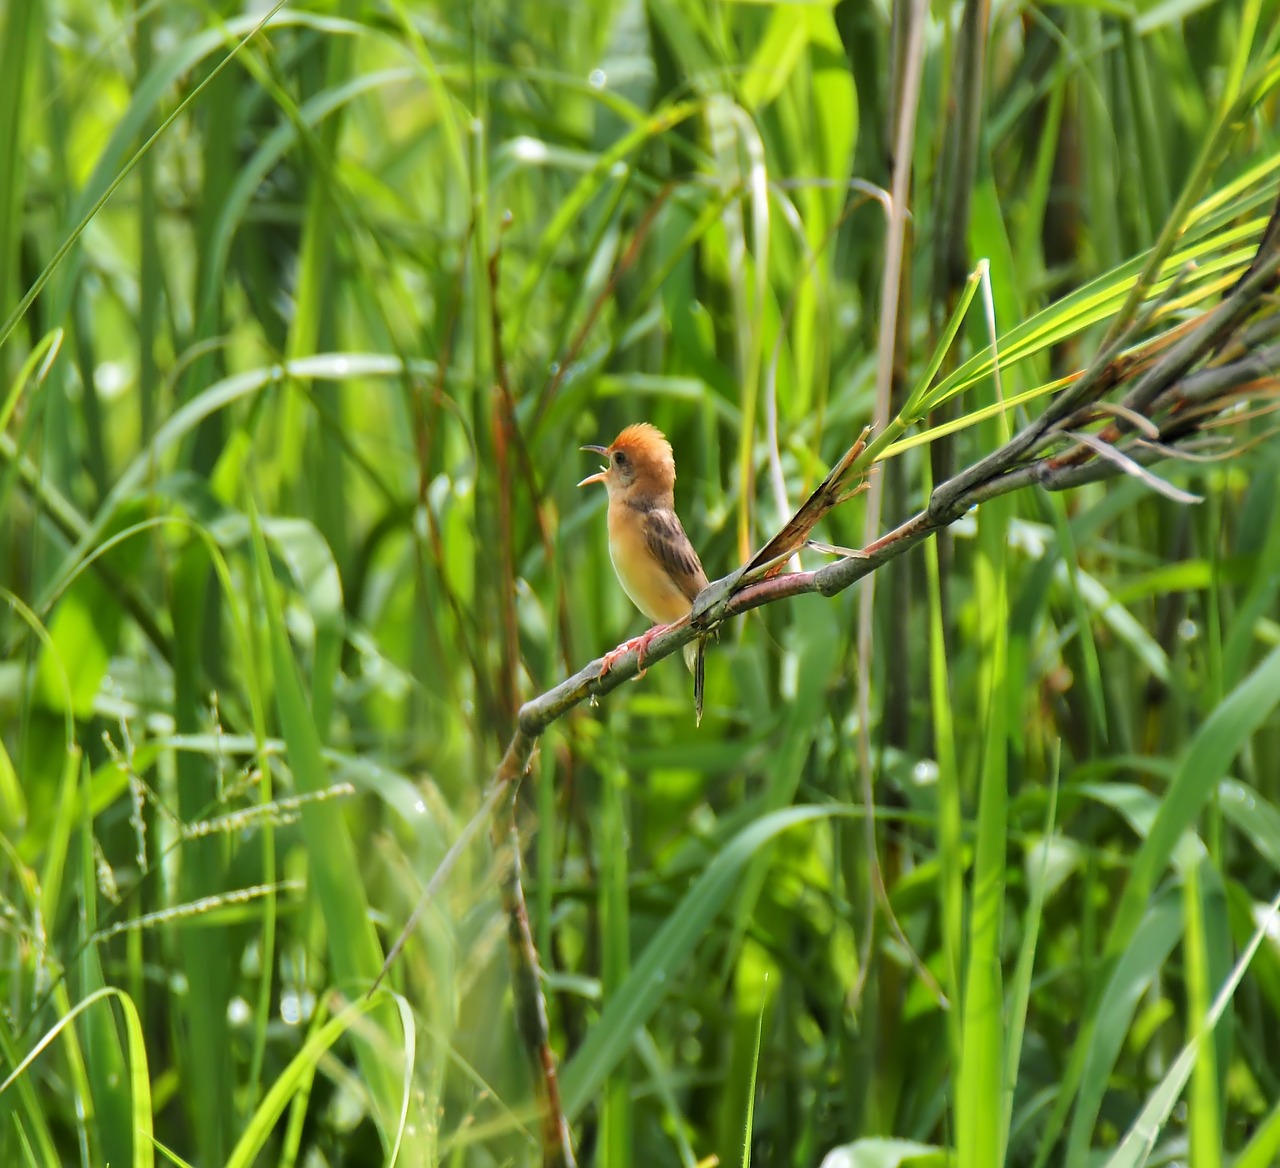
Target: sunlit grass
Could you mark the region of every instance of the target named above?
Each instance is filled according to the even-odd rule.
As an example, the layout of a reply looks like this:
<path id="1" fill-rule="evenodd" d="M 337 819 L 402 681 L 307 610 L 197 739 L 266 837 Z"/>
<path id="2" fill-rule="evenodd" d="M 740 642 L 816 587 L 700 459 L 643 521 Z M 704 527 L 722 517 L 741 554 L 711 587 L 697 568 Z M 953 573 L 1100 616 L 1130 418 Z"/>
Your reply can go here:
<path id="1" fill-rule="evenodd" d="M 0 629 L 0 1164 L 528 1164 L 541 1162 L 540 1122 L 517 1021 L 486 792 L 517 705 L 642 627 L 609 565 L 601 503 L 573 486 L 591 466 L 578 449 L 646 416 L 675 444 L 678 507 L 713 578 L 759 547 L 872 419 L 889 151 L 884 132 L 892 57 L 885 14 L 872 5 L 294 5 L 221 18 L 197 5 L 106 6 L 60 0 L 0 14 L 0 587 L 7 605 Z M 1157 468 L 1203 503 L 1181 505 L 1134 478 L 989 502 L 879 586 L 866 727 L 857 704 L 857 603 L 851 595 L 768 606 L 725 630 L 709 652 L 707 719 L 695 730 L 685 673 L 668 662 L 547 732 L 517 803 L 527 897 L 565 1113 L 583 1164 L 1126 1165 L 1187 1154 L 1195 1166 L 1271 1164 L 1280 1146 L 1271 1040 L 1280 1010 L 1280 954 L 1270 939 L 1280 850 L 1279 512 L 1270 417 L 1232 415 L 1230 459 Z M 1167 349 L 1247 268 L 1277 194 L 1275 27 L 1265 4 L 999 10 L 991 33 L 963 271 L 937 279 L 950 188 L 941 183 L 958 28 L 928 28 L 906 270 L 899 422 L 874 435 L 866 459 L 893 470 L 886 528 L 925 506 L 943 438 L 959 467 L 987 453 L 1076 379 L 1122 311 L 1139 322 L 1123 349 L 1135 363 Z M 384 987 L 366 998 L 388 949 L 447 855 Z M 865 496 L 834 512 L 821 538 L 857 545 Z M 864 788 L 856 736 L 866 729 L 873 769 Z M 874 809 L 877 866 L 864 845 Z"/>

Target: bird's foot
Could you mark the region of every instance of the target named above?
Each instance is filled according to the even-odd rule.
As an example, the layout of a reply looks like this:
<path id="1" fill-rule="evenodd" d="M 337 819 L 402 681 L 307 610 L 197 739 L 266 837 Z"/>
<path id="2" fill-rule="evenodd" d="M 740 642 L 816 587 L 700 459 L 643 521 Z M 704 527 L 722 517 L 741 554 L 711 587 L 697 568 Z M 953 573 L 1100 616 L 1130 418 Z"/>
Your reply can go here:
<path id="1" fill-rule="evenodd" d="M 668 629 L 669 625 L 656 625 L 642 635 L 629 639 L 604 656 L 598 677 L 603 678 L 618 661 L 629 652 L 634 650 L 638 652 L 638 662 L 640 667 L 636 677 L 643 677 L 647 671 L 644 665 L 644 657 L 652 640 Z"/>

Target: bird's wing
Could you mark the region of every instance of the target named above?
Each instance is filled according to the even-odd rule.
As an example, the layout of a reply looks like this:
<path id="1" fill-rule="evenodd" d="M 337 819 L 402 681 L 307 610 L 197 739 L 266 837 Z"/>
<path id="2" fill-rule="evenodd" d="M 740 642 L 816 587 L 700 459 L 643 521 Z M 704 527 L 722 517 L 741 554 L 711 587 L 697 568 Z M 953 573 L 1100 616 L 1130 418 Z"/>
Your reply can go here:
<path id="1" fill-rule="evenodd" d="M 673 510 L 659 507 L 645 512 L 645 538 L 648 549 L 687 598 L 691 602 L 707 584 L 707 578 L 697 554 L 687 536 L 678 517 Z"/>

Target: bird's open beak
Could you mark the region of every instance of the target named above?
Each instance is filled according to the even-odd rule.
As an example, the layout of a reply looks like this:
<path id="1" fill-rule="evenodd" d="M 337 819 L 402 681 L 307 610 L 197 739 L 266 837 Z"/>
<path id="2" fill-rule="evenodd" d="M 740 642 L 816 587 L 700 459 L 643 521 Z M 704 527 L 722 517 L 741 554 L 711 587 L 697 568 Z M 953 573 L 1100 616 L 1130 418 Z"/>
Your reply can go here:
<path id="1" fill-rule="evenodd" d="M 597 482 L 602 482 L 605 480 L 608 468 L 605 467 L 595 474 L 589 476 L 580 481 L 578 485 L 579 487 Z M 589 444 L 580 447 L 580 451 L 598 453 L 603 456 L 607 456 L 608 452 L 608 448 L 604 446 L 593 444 Z"/>

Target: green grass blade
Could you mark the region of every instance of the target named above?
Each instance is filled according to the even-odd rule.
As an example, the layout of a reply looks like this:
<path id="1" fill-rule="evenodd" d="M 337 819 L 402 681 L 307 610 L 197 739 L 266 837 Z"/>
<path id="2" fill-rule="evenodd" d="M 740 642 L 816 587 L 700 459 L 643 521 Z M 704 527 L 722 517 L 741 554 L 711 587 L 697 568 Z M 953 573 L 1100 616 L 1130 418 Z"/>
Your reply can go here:
<path id="1" fill-rule="evenodd" d="M 124 1021 L 129 1064 L 127 1074 L 131 1097 L 127 1117 L 135 1137 L 132 1154 L 126 1162 L 137 1168 L 152 1168 L 154 1157 L 151 1096 L 145 1037 L 138 1011 L 128 996 L 114 987 L 107 986 L 98 989 L 62 1013 L 55 1025 L 43 1035 L 0 1083 L 0 1098 L 28 1072 L 34 1062 L 58 1037 L 93 1006 L 101 1002 L 109 1011 L 113 998 L 120 1006 Z"/>
<path id="2" fill-rule="evenodd" d="M 757 1020 L 753 1050 L 749 1065 L 750 1069 L 747 1091 L 747 1104 L 743 1120 L 741 1163 L 744 1168 L 750 1168 L 751 1160 L 751 1150 L 757 1081 L 761 1043 L 764 1025 L 764 1019 L 769 997 L 766 992 L 761 994 L 761 1002 Z M 767 974 L 764 987 L 767 992 Z"/>
<path id="3" fill-rule="evenodd" d="M 1248 945 L 1234 966 L 1228 979 L 1213 1000 L 1212 1006 L 1193 1038 L 1187 1042 L 1131 1126 L 1117 1150 L 1106 1162 L 1105 1168 L 1141 1168 L 1146 1164 L 1161 1129 L 1171 1113 L 1202 1052 L 1202 1045 L 1211 1040 L 1212 1032 L 1235 994 L 1249 965 L 1280 912 L 1280 894 L 1271 903 Z"/>
<path id="4" fill-rule="evenodd" d="M 979 1168 L 1004 1161 L 1002 1110 L 993 1103 L 1002 1098 L 1005 1086 L 1004 1058 L 1009 1040 L 1004 1028 L 1001 949 L 1005 889 L 1008 818 L 1007 764 L 1010 703 L 1020 699 L 1020 689 L 1008 677 L 1008 608 L 1005 535 L 1008 507 L 985 507 L 980 522 L 983 533 L 983 554 L 978 563 L 979 593 L 983 598 L 986 674 L 978 814 L 962 1016 L 962 1038 L 956 1097 L 957 1148 L 959 1168 Z"/>
<path id="5" fill-rule="evenodd" d="M 635 1030 L 644 1025 L 667 994 L 670 981 L 690 957 L 706 930 L 736 889 L 742 870 L 757 850 L 788 828 L 832 816 L 850 813 L 846 807 L 795 807 L 772 813 L 743 829 L 715 858 L 644 949 L 615 998 L 605 1008 L 585 1042 L 564 1069 L 561 1082 L 564 1112 L 571 1121 L 578 1116 L 598 1091 L 609 1073 L 631 1047 Z"/>
<path id="6" fill-rule="evenodd" d="M 631 964 L 630 937 L 631 926 L 628 899 L 628 854 L 625 806 L 626 774 L 619 766 L 608 766 L 604 772 L 600 830 L 601 856 L 600 885 L 600 913 L 602 936 L 602 986 L 605 1004 L 612 1002 L 621 990 Z M 625 1055 L 604 1083 L 601 1116 L 602 1154 L 607 1162 L 625 1165 L 631 1161 L 634 1144 L 631 1079 L 629 1060 Z"/>
<path id="7" fill-rule="evenodd" d="M 1109 932 L 1105 953 L 1112 958 L 1127 944 L 1159 874 L 1163 871 L 1180 836 L 1193 822 L 1230 764 L 1252 735 L 1280 703 L 1280 649 L 1275 649 L 1219 704 L 1194 737 L 1163 800 L 1156 819 L 1137 856 Z"/>
<path id="8" fill-rule="evenodd" d="M 384 958 L 371 922 L 358 858 L 340 807 L 329 800 L 308 803 L 302 810 L 301 823 L 311 859 L 310 872 L 317 900 L 325 922 L 333 983 L 349 995 L 359 994 L 373 984 L 380 972 Z M 284 623 L 282 605 L 261 529 L 253 515 L 253 558 L 267 614 L 276 703 L 294 783 L 298 792 L 316 794 L 330 785 L 321 744 Z M 400 1109 L 399 1093 L 382 1045 L 390 1039 L 385 1016 L 380 1021 L 378 1040 L 358 1039 L 356 1047 L 376 1111 L 376 1117 L 385 1140 Z"/>
<path id="9" fill-rule="evenodd" d="M 362 1017 L 386 1008 L 385 991 L 349 1004 L 335 1017 L 311 1034 L 267 1092 L 226 1161 L 226 1168 L 252 1168 L 270 1137 L 277 1122 L 304 1082 L 313 1076 L 319 1061 L 339 1039 L 354 1030 Z M 407 1050 L 412 1053 L 413 1016 L 406 1003 L 397 997 L 396 1002 Z M 387 1166 L 395 1164 L 404 1124 L 404 1108 L 398 1105 L 396 1111 L 400 1116 L 393 1139 L 388 1142 Z M 364 1040 L 357 1037 L 355 1041 L 358 1047 Z M 406 1091 L 403 1102 L 409 1099 Z"/>

